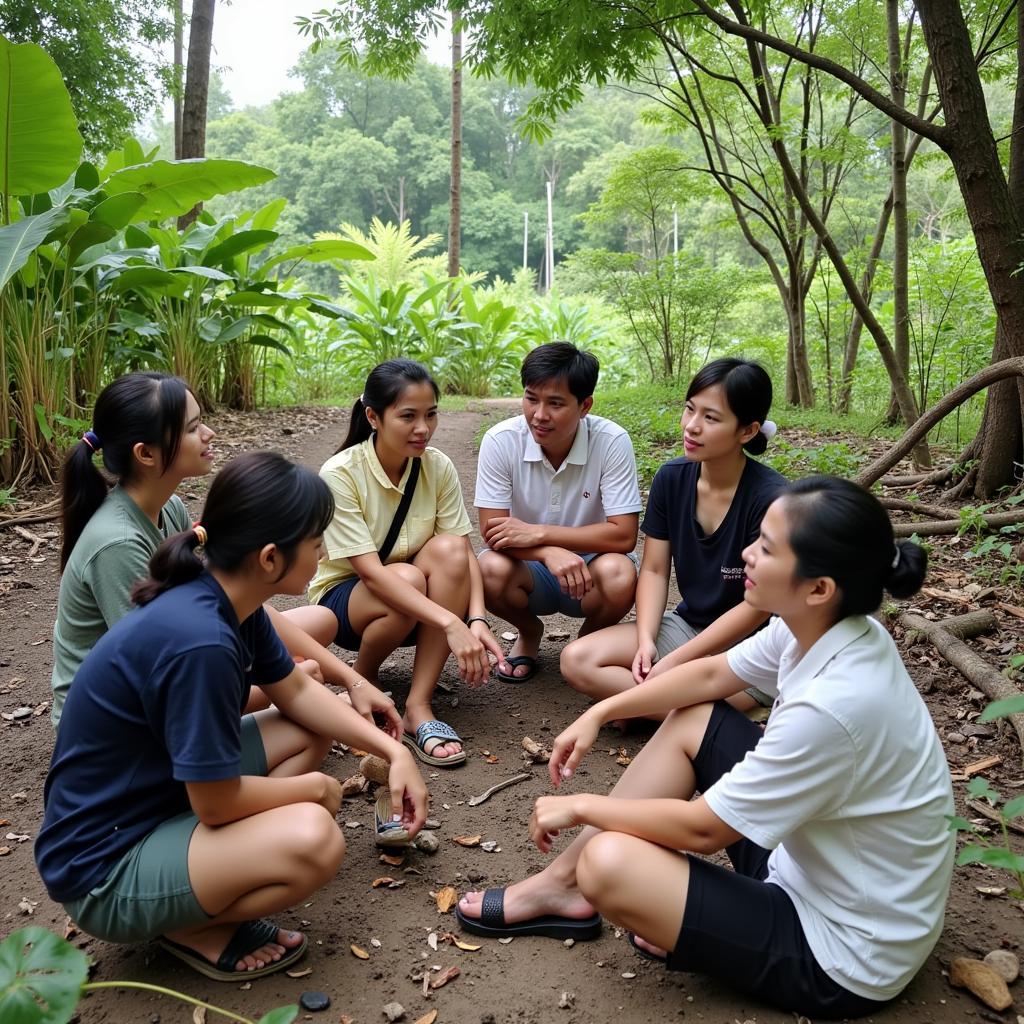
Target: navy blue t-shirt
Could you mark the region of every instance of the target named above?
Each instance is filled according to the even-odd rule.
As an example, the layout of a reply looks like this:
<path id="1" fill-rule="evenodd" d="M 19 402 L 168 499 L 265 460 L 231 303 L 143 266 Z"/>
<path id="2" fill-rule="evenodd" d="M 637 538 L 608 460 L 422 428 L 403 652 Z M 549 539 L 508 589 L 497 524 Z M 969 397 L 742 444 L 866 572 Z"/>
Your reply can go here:
<path id="1" fill-rule="evenodd" d="M 718 529 L 712 535 L 705 535 L 696 517 L 697 484 L 702 463 L 679 458 L 662 465 L 653 481 L 641 529 L 647 537 L 669 542 L 678 587 L 683 599 L 675 612 L 699 630 L 704 628 L 743 599 L 745 573 L 742 551 L 757 538 L 764 513 L 785 483 L 785 479 L 774 470 L 748 457 L 730 507 Z"/>
<path id="2" fill-rule="evenodd" d="M 270 684 L 289 676 L 295 665 L 261 607 L 241 624 L 222 587 L 206 572 L 194 581 L 170 589 L 142 608 L 131 611 L 100 639 L 76 673 L 64 710 L 44 791 L 45 815 L 35 846 L 36 863 L 51 898 L 62 904 L 81 897 L 103 882 L 123 855 L 161 823 L 191 808 L 184 783 L 228 780 L 240 776 L 241 718 L 251 684 Z"/>

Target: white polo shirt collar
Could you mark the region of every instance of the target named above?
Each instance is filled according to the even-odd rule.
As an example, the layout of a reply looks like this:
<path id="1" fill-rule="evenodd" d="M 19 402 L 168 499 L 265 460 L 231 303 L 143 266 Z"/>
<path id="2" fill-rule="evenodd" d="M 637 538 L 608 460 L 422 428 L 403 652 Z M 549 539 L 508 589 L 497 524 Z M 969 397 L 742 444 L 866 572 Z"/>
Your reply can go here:
<path id="1" fill-rule="evenodd" d="M 589 450 L 589 427 L 586 415 L 580 422 L 571 447 L 565 459 L 557 469 L 551 466 L 541 447 L 536 441 L 527 423 L 527 435 L 525 439 L 523 459 L 526 462 L 542 462 L 556 474 L 567 464 L 580 465 L 587 465 Z"/>
<path id="2" fill-rule="evenodd" d="M 788 691 L 792 695 L 794 687 L 811 680 L 821 673 L 831 661 L 845 649 L 865 635 L 870 627 L 866 616 L 850 616 L 837 623 L 815 642 L 799 661 L 795 660 L 800 650 L 794 639 L 785 654 L 783 663 L 779 669 L 779 681 L 785 679 Z"/>

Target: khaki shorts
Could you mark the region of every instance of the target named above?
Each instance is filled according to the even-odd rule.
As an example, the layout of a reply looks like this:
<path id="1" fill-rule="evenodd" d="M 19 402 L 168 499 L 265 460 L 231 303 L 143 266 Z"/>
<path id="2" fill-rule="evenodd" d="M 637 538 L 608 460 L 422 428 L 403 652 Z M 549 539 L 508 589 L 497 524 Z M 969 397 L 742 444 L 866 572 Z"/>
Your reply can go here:
<path id="1" fill-rule="evenodd" d="M 655 642 L 657 650 L 658 660 L 666 656 L 697 636 L 701 632 L 673 610 L 663 615 Z M 770 708 L 774 702 L 774 697 L 752 686 L 743 691 L 760 706 Z"/>
<path id="2" fill-rule="evenodd" d="M 124 943 L 144 941 L 169 932 L 205 923 L 210 917 L 199 904 L 192 889 L 188 871 L 188 849 L 192 834 L 199 822 L 195 813 L 185 812 L 163 822 L 128 851 L 114 867 L 106 879 L 86 895 L 64 905 L 68 914 L 81 930 L 105 941 Z M 242 719 L 240 774 L 266 776 L 268 769 L 265 751 L 254 716 L 248 715 Z"/>

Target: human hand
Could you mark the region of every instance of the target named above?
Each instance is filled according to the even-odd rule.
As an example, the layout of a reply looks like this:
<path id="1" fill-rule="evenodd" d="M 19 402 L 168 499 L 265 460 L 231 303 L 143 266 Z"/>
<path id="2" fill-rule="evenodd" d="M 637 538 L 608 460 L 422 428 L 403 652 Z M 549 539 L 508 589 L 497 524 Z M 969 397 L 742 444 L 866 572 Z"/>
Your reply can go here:
<path id="1" fill-rule="evenodd" d="M 505 652 L 487 624 L 478 620 L 472 622 L 469 627 L 474 636 L 482 643 L 487 653 L 494 657 L 498 668 L 502 673 L 511 674 L 512 670 L 507 662 Z"/>
<path id="2" fill-rule="evenodd" d="M 420 772 L 411 754 L 403 748 L 391 761 L 388 781 L 393 815 L 398 815 L 403 825 L 411 837 L 415 836 L 421 829 L 426 820 L 429 806 L 429 794 Z"/>
<path id="3" fill-rule="evenodd" d="M 469 627 L 458 618 L 454 616 L 444 631 L 448 645 L 458 664 L 459 675 L 469 686 L 476 687 L 485 682 L 490 673 L 490 667 L 485 646 Z"/>
<path id="4" fill-rule="evenodd" d="M 549 852 L 555 839 L 563 829 L 574 827 L 580 823 L 577 817 L 578 797 L 574 796 L 542 796 L 537 799 L 529 826 L 530 839 L 544 854 Z"/>
<path id="5" fill-rule="evenodd" d="M 348 690 L 350 701 L 355 710 L 369 722 L 376 725 L 374 713 L 381 714 L 386 720 L 381 729 L 397 742 L 401 742 L 403 731 L 402 720 L 392 699 L 366 680 L 359 677 Z"/>
<path id="6" fill-rule="evenodd" d="M 600 723 L 589 709 L 559 735 L 554 742 L 548 765 L 549 773 L 553 786 L 557 789 L 563 780 L 571 778 L 578 766 L 597 740 Z"/>
<path id="7" fill-rule="evenodd" d="M 657 647 L 652 641 L 641 642 L 634 657 L 631 669 L 634 682 L 638 685 L 649 678 L 657 658 Z"/>
<path id="8" fill-rule="evenodd" d="M 541 527 L 523 521 L 511 516 L 490 517 L 483 538 L 490 550 L 500 551 L 506 548 L 524 548 L 535 547 L 543 543 Z"/>
<path id="9" fill-rule="evenodd" d="M 551 573 L 558 579 L 562 591 L 575 599 L 581 599 L 593 588 L 593 581 L 586 563 L 580 555 L 562 548 L 554 547 L 547 549 L 542 560 Z"/>

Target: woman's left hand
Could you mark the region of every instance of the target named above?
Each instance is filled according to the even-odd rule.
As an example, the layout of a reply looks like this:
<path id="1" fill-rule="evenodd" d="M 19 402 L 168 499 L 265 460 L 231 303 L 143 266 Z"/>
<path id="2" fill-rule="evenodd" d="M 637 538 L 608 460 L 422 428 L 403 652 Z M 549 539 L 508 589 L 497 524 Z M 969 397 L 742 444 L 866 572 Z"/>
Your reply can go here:
<path id="1" fill-rule="evenodd" d="M 575 812 L 579 797 L 573 796 L 543 796 L 538 798 L 530 821 L 529 830 L 531 841 L 544 853 L 549 852 L 553 842 L 562 829 L 571 828 L 579 824 Z"/>
<path id="2" fill-rule="evenodd" d="M 374 712 L 385 716 L 386 722 L 381 728 L 396 742 L 401 742 L 404 729 L 401 718 L 392 700 L 375 686 L 364 679 L 360 679 L 349 688 L 348 693 L 352 705 L 359 714 L 374 725 Z"/>
<path id="3" fill-rule="evenodd" d="M 499 671 L 511 675 L 511 667 L 506 663 L 506 654 L 486 622 L 475 621 L 470 624 L 470 630 L 473 634 L 483 645 L 487 653 L 494 657 Z"/>
<path id="4" fill-rule="evenodd" d="M 296 657 L 294 659 L 296 666 L 320 684 L 324 685 L 324 677 L 319 663 L 313 659 L 304 659 Z"/>

